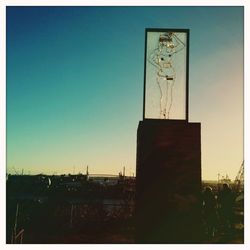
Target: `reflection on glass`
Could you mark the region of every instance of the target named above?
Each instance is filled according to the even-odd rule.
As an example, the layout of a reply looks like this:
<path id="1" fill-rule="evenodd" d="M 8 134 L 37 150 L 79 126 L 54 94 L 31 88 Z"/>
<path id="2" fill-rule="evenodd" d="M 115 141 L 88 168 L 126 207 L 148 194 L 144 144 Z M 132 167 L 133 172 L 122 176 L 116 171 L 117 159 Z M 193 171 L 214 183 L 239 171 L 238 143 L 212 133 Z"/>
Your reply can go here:
<path id="1" fill-rule="evenodd" d="M 146 78 L 146 85 L 145 108 L 145 118 L 162 119 L 185 119 L 186 87 L 186 33 L 182 32 L 147 32 L 147 47 Z"/>

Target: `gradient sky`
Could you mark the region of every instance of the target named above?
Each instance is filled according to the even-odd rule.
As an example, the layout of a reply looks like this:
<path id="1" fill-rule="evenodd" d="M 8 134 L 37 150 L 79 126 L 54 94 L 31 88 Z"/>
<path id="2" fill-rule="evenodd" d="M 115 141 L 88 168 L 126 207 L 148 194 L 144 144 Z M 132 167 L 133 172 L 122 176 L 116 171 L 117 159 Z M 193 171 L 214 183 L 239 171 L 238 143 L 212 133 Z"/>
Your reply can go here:
<path id="1" fill-rule="evenodd" d="M 138 123 L 142 118 L 144 54 L 144 36 L 145 28 L 190 28 L 190 57 L 189 122 L 201 122 L 202 130 L 202 179 L 216 179 L 218 173 L 229 176 L 234 180 L 243 158 L 243 7 L 7 7 L 7 171 L 13 173 L 14 169 L 32 174 L 43 173 L 51 173 L 85 172 L 87 164 L 91 173 L 110 173 L 117 174 L 125 165 L 127 174 L 135 173 L 136 162 L 136 135 Z"/>

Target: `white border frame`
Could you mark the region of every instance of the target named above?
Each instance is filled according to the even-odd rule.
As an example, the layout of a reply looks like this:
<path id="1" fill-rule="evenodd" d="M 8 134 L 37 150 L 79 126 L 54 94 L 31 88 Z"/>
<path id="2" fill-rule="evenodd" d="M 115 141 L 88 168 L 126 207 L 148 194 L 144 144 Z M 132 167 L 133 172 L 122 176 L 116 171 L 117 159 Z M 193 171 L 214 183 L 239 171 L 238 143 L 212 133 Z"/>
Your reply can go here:
<path id="1" fill-rule="evenodd" d="M 248 194 L 245 194 L 246 198 L 245 201 L 245 243 L 240 245 L 231 244 L 219 245 L 152 245 L 101 245 L 83 245 L 82 244 L 66 245 L 6 245 L 6 234 L 5 230 L 6 220 L 6 181 L 5 177 L 6 165 L 6 84 L 6 29 L 6 16 L 5 12 L 6 6 L 91 6 L 244 6 L 244 44 L 250 44 L 249 33 L 250 13 L 249 0 L 231 0 L 227 1 L 221 0 L 194 0 L 190 1 L 184 0 L 155 0 L 144 0 L 114 1 L 109 1 L 95 0 L 93 1 L 73 0 L 3 0 L 0 3 L 0 29 L 1 33 L 0 46 L 1 51 L 0 64 L 0 139 L 0 164 L 1 168 L 0 175 L 1 190 L 0 194 L 1 200 L 0 210 L 2 221 L 1 219 L 0 238 L 0 243 L 1 249 L 16 249 L 14 248 L 23 249 L 43 249 L 48 247 L 55 249 L 68 249 L 68 247 L 73 247 L 76 249 L 82 249 L 83 247 L 89 249 L 103 248 L 124 249 L 128 247 L 131 247 L 139 249 L 146 249 L 153 248 L 164 249 L 170 247 L 173 249 L 209 249 L 216 246 L 216 249 L 249 249 L 249 238 L 247 238 L 249 226 L 249 218 L 248 213 L 249 209 Z M 244 131 L 245 180 L 248 180 L 249 173 L 247 169 L 249 165 L 249 156 L 247 155 L 249 148 L 249 129 L 250 125 L 249 118 L 249 101 L 248 97 L 250 88 L 248 83 L 249 81 L 249 71 L 244 70 Z M 249 61 L 249 47 L 244 46 L 244 65 L 250 65 Z M 249 190 L 249 185 L 248 181 L 245 181 L 245 190 Z"/>

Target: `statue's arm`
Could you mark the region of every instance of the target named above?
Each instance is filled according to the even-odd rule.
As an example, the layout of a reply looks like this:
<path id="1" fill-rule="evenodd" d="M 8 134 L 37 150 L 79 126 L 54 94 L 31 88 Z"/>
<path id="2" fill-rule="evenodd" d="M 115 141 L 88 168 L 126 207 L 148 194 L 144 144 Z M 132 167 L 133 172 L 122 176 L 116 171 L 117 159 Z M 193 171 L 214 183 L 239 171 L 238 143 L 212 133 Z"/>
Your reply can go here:
<path id="1" fill-rule="evenodd" d="M 148 60 L 149 63 L 158 69 L 160 69 L 160 66 L 158 60 L 158 49 L 156 49 L 152 51 L 149 56 L 147 60 Z"/>
<path id="2" fill-rule="evenodd" d="M 174 37 L 177 43 L 177 45 L 175 47 L 175 52 L 173 53 L 178 53 L 179 52 L 185 48 L 185 45 L 183 41 L 181 41 L 181 40 L 177 35 L 173 34 Z"/>

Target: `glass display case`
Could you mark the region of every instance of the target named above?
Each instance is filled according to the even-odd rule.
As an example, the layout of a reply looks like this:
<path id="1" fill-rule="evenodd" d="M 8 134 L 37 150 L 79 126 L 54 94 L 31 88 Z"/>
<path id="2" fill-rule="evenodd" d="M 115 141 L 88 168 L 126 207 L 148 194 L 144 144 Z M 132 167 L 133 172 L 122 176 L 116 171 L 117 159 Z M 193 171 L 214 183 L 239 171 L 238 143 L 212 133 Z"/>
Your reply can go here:
<path id="1" fill-rule="evenodd" d="M 179 120 L 188 120 L 188 77 L 189 43 L 189 29 L 146 29 L 145 54 L 144 85 L 144 110 L 143 119 Z"/>

